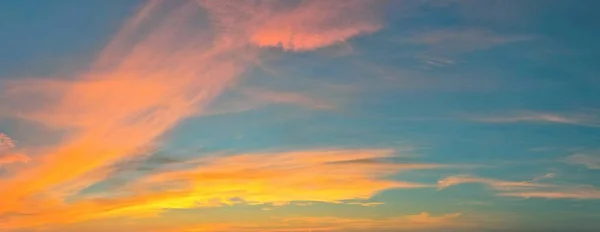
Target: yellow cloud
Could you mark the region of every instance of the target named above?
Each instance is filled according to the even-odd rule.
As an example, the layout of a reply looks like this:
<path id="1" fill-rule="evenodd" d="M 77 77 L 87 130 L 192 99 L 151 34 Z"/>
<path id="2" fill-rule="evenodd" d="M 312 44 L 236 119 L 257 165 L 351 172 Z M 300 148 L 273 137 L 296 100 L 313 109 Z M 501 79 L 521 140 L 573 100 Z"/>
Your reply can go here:
<path id="1" fill-rule="evenodd" d="M 174 170 L 148 175 L 120 188 L 109 190 L 110 195 L 102 197 L 90 197 L 69 203 L 51 198 L 30 202 L 27 206 L 32 215 L 15 217 L 6 222 L 6 226 L 25 227 L 47 224 L 59 224 L 70 223 L 98 218 L 117 217 L 153 217 L 167 209 L 180 209 L 224 206 L 237 204 L 283 206 L 293 202 L 317 202 L 340 203 L 346 200 L 367 200 L 383 190 L 395 188 L 421 188 L 434 186 L 423 184 L 386 179 L 390 175 L 410 170 L 442 168 L 438 164 L 406 163 L 392 163 L 381 160 L 394 156 L 394 150 L 386 149 L 366 149 L 350 150 L 340 149 L 338 150 L 313 150 L 258 154 L 242 154 L 226 156 L 215 156 L 199 159 L 189 163 L 197 166 L 186 170 Z M 33 202 L 42 204 L 35 207 Z"/>

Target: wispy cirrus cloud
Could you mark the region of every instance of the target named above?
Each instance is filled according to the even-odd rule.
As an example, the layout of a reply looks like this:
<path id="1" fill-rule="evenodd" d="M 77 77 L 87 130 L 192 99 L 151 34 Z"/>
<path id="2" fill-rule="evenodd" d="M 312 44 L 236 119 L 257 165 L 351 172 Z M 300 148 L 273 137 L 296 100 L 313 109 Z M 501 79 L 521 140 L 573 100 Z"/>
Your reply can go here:
<path id="1" fill-rule="evenodd" d="M 8 164 L 17 163 L 26 163 L 30 161 L 30 159 L 27 155 L 20 153 L 19 153 L 12 151 L 16 146 L 15 141 L 7 135 L 3 133 L 0 133 L 0 166 Z"/>
<path id="2" fill-rule="evenodd" d="M 224 42 L 232 35 L 218 35 L 222 39 L 209 46 L 202 44 L 209 35 L 201 31 L 190 31 L 190 24 L 201 9 L 191 2 L 165 12 L 165 17 L 152 17 L 158 23 L 149 25 L 148 17 L 134 16 L 135 27 L 126 27 L 113 39 L 116 43 L 108 46 L 90 72 L 81 74 L 71 80 L 17 80 L 8 84 L 8 99 L 25 99 L 15 106 L 15 114 L 51 127 L 70 131 L 70 135 L 61 143 L 49 148 L 42 154 L 36 155 L 36 162 L 17 174 L 19 178 L 1 179 L 1 197 L 13 203 L 0 205 L 0 212 L 15 210 L 22 207 L 24 202 L 35 201 L 32 196 L 40 192 L 55 192 L 57 187 L 74 191 L 106 177 L 90 174 L 121 159 L 138 155 L 138 149 L 148 144 L 183 119 L 202 109 L 216 97 L 244 68 L 247 57 L 227 54 L 234 51 L 244 54 L 252 53 L 242 47 Z M 141 10 L 140 14 L 159 10 L 160 1 L 151 1 Z M 152 28 L 144 33 L 138 31 L 141 25 Z M 31 104 L 40 106 L 33 109 L 18 107 Z M 33 93 L 40 99 L 22 97 Z M 180 37 L 181 33 L 190 33 L 185 37 Z"/>
<path id="3" fill-rule="evenodd" d="M 444 189 L 455 185 L 473 183 L 478 183 L 487 185 L 495 189 L 503 190 L 504 189 L 508 190 L 516 188 L 542 187 L 546 185 L 541 184 L 530 181 L 507 181 L 492 179 L 478 177 L 465 175 L 461 176 L 450 176 L 438 181 L 438 189 Z"/>
<path id="4" fill-rule="evenodd" d="M 305 230 L 314 227 L 321 228 L 320 231 L 374 231 L 383 230 L 406 231 L 420 231 L 441 228 L 459 228 L 466 229 L 474 226 L 476 224 L 462 219 L 462 213 L 457 213 L 438 215 L 433 215 L 427 212 L 423 212 L 418 214 L 379 219 L 342 218 L 340 217 L 318 217 L 288 218 L 284 221 L 290 225 L 294 225 L 299 229 Z"/>
<path id="5" fill-rule="evenodd" d="M 270 105 L 289 105 L 298 106 L 309 109 L 322 110 L 335 110 L 340 104 L 322 96 L 314 96 L 314 94 L 303 92 L 281 91 L 273 90 L 262 88 L 253 88 L 244 87 L 236 89 L 234 97 L 230 97 L 218 103 L 213 104 L 203 115 L 210 115 L 242 112 L 252 110 Z"/>
<path id="6" fill-rule="evenodd" d="M 501 34 L 490 30 L 475 28 L 446 28 L 444 29 L 438 29 L 415 32 L 399 40 L 401 42 L 416 45 L 422 47 L 421 51 L 416 55 L 416 58 L 429 65 L 437 67 L 444 67 L 454 65 L 460 61 L 454 60 L 459 56 L 468 53 L 495 48 L 496 47 L 519 42 L 525 42 L 535 40 L 536 36 L 526 35 L 513 35 Z"/>
<path id="7" fill-rule="evenodd" d="M 499 196 L 519 197 L 528 198 L 535 198 L 558 199 L 577 199 L 586 200 L 600 199 L 600 189 L 590 186 L 561 186 L 556 188 L 537 190 L 523 191 L 509 192 L 505 192 L 499 193 Z"/>
<path id="8" fill-rule="evenodd" d="M 251 42 L 262 47 L 278 47 L 288 51 L 307 51 L 343 42 L 357 35 L 368 34 L 375 32 L 382 28 L 381 17 L 377 11 L 376 2 L 350 0 L 352 1 L 304 1 L 299 3 L 295 6 L 276 12 L 269 12 L 265 13 L 265 20 L 263 24 L 255 28 L 251 33 Z"/>
<path id="9" fill-rule="evenodd" d="M 249 89 L 244 89 L 244 93 L 252 98 L 256 99 L 260 101 L 270 103 L 289 104 L 298 105 L 310 108 L 317 109 L 331 109 L 335 108 L 334 103 L 329 101 L 330 100 L 311 96 L 309 94 L 305 94 L 293 92 L 286 92 L 276 91 L 264 89 L 248 88 Z"/>
<path id="10" fill-rule="evenodd" d="M 394 156 L 394 151 L 389 149 L 373 150 L 313 150 L 258 154 L 245 154 L 207 157 L 190 162 L 196 167 L 180 170 L 171 170 L 144 176 L 126 185 L 111 189 L 103 194 L 76 198 L 69 203 L 49 200 L 44 205 L 28 209 L 28 214 L 2 221 L 6 228 L 25 228 L 48 224 L 62 224 L 100 218 L 119 217 L 152 217 L 167 209 L 187 209 L 209 207 L 217 207 L 242 204 L 249 205 L 263 204 L 282 207 L 292 202 L 320 202 L 341 204 L 349 200 L 367 200 L 382 191 L 397 188 L 427 188 L 435 185 L 400 181 L 388 179 L 390 175 L 405 171 L 442 168 L 443 165 L 424 163 L 395 163 L 384 160 Z M 371 160 L 371 162 L 356 162 L 362 160 Z"/>
<path id="11" fill-rule="evenodd" d="M 351 203 L 347 203 L 353 205 L 358 205 L 366 207 L 372 207 L 382 205 L 386 203 L 380 202 L 349 202 Z"/>
<path id="12" fill-rule="evenodd" d="M 376 162 L 355 162 L 359 160 L 373 160 L 389 158 L 394 156 L 394 150 L 370 150 L 314 150 L 259 154 L 244 154 L 225 157 L 213 157 L 199 160 L 196 168 L 188 170 L 165 172 L 147 176 L 133 183 L 129 188 L 135 191 L 149 187 L 153 188 L 164 185 L 181 184 L 188 193 L 196 196 L 194 202 L 179 201 L 183 207 L 191 207 L 203 204 L 210 205 L 215 203 L 219 205 L 228 204 L 230 198 L 242 199 L 246 203 L 271 203 L 278 204 L 295 201 L 306 202 L 321 202 L 338 203 L 343 200 L 362 199 L 368 199 L 383 190 L 394 188 L 415 188 L 434 187 L 427 184 L 388 180 L 384 177 L 403 171 L 441 168 L 443 165 L 423 163 L 396 163 L 384 161 Z"/>
<path id="13" fill-rule="evenodd" d="M 15 163 L 26 163 L 30 161 L 30 158 L 27 156 L 23 154 L 19 153 L 7 153 L 9 154 L 4 154 L 0 155 L 0 165 Z"/>
<path id="14" fill-rule="evenodd" d="M 540 183 L 540 180 L 552 178 L 555 176 L 546 174 L 531 181 L 508 181 L 502 180 L 468 176 L 453 176 L 447 177 L 438 181 L 439 189 L 444 189 L 456 185 L 471 183 L 483 184 L 492 188 L 498 196 L 512 197 L 531 198 L 564 199 L 577 199 L 586 200 L 600 199 L 600 190 L 596 187 L 584 185 L 563 185 Z"/>
<path id="15" fill-rule="evenodd" d="M 111 175 L 113 163 L 134 157 L 146 155 L 141 149 L 155 142 L 160 136 L 186 118 L 203 113 L 212 101 L 235 82 L 246 69 L 256 63 L 260 46 L 273 46 L 283 41 L 285 50 L 304 51 L 317 49 L 372 31 L 370 18 L 361 14 L 360 2 L 344 4 L 332 14 L 328 3 L 313 1 L 296 5 L 267 1 L 256 4 L 247 2 L 197 1 L 170 2 L 155 0 L 146 3 L 123 27 L 100 53 L 87 72 L 60 79 L 32 79 L 7 81 L 0 93 L 3 106 L 3 114 L 32 121 L 67 132 L 63 140 L 35 155 L 36 159 L 14 175 L 0 180 L 0 196 L 6 204 L 0 204 L 0 213 L 31 211 L 46 207 L 72 214 L 91 211 L 87 207 L 96 206 L 92 211 L 97 212 L 107 209 L 90 203 L 68 205 L 63 202 L 65 198 Z M 46 218 L 36 218 L 38 224 L 51 221 L 71 220 L 66 216 L 49 216 L 45 213 Z M 297 25 L 288 34 L 271 36 L 271 30 L 285 30 L 285 25 Z M 286 94 L 283 102 L 306 101 L 295 95 Z M 122 200 L 105 204 L 126 204 Z M 209 24 L 202 23 L 208 14 Z M 289 42 L 290 33 L 295 34 Z M 345 20 L 333 22 L 341 17 Z M 367 18 L 350 20 L 354 17 Z"/>
<path id="16" fill-rule="evenodd" d="M 6 150 L 15 147 L 15 143 L 13 139 L 12 139 L 7 135 L 3 133 L 0 133 L 0 151 Z"/>
<path id="17" fill-rule="evenodd" d="M 478 115 L 468 115 L 465 117 L 473 121 L 491 123 L 539 123 L 562 124 L 567 124 L 592 127 L 600 127 L 600 119 L 593 113 L 555 113 L 531 111 L 516 111 L 492 116 Z"/>
<path id="18" fill-rule="evenodd" d="M 407 40 L 413 43 L 420 44 L 429 46 L 431 50 L 444 53 L 449 53 L 453 54 L 470 52 L 483 49 L 486 49 L 501 45 L 515 42 L 532 40 L 536 37 L 532 36 L 516 35 L 508 35 L 496 33 L 490 30 L 476 29 L 443 29 L 421 32 L 423 33 L 416 33 Z"/>
<path id="19" fill-rule="evenodd" d="M 478 222 L 464 217 L 463 213 L 456 213 L 435 215 L 425 212 L 417 214 L 398 216 L 378 219 L 362 218 L 340 217 L 290 217 L 272 218 L 269 222 L 251 223 L 193 224 L 173 228 L 157 229 L 156 232 L 185 231 L 212 231 L 217 232 L 232 231 L 255 232 L 261 231 L 274 232 L 289 232 L 312 231 L 332 232 L 351 231 L 426 231 L 434 229 L 461 229 L 466 230 L 478 227 Z"/>
<path id="20" fill-rule="evenodd" d="M 571 155 L 566 158 L 566 162 L 576 165 L 582 165 L 588 168 L 589 169 L 600 169 L 600 152 L 598 151 L 591 151 L 593 152 L 585 153 L 579 153 Z"/>

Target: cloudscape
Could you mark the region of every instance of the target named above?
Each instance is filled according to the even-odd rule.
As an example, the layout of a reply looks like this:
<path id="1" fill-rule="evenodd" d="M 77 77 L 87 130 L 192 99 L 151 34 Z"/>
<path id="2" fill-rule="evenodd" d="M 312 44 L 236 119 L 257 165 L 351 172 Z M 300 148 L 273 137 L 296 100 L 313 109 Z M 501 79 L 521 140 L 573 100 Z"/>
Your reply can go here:
<path id="1" fill-rule="evenodd" d="M 271 0 L 232 1 L 202 0 L 44 0 L 0 1 L 0 232 L 94 232 L 117 231 L 146 232 L 324 232 L 557 231 L 590 232 L 600 229 L 600 55 L 599 2 L 592 0 L 571 1 L 561 0 Z"/>

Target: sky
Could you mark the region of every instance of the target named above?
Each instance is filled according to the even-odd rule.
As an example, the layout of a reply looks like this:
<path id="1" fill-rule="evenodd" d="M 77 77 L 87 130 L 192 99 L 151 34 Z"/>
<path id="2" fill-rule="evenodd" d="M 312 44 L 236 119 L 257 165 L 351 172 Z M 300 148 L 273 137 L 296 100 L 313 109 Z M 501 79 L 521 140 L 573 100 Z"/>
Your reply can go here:
<path id="1" fill-rule="evenodd" d="M 139 0 L 0 1 L 0 232 L 93 232 L 116 231 L 149 232 L 414 232 L 465 231 L 514 232 L 557 231 L 590 232 L 600 227 L 600 134 L 600 31 L 598 27 L 600 2 L 593 0 L 301 0 L 279 1 Z"/>

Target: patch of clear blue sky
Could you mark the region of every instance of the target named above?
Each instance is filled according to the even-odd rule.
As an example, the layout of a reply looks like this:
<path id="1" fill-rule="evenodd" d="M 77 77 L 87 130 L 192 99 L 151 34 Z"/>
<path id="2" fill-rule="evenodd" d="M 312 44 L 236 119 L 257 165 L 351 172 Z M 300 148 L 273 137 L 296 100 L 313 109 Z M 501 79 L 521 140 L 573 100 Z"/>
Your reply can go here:
<path id="1" fill-rule="evenodd" d="M 78 71 L 85 70 L 86 66 L 121 26 L 123 21 L 129 17 L 142 1 L 138 0 L 114 1 L 89 1 L 67 0 L 48 1 L 23 0 L 3 2 L 0 11 L 1 18 L 0 23 L 0 78 L 42 76 L 53 75 L 61 69 L 72 69 L 68 71 Z"/>

